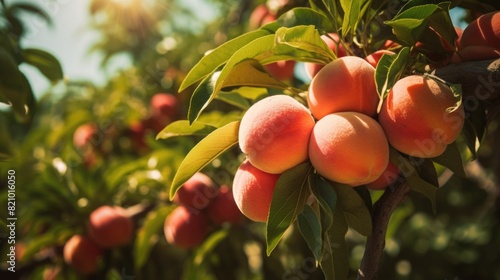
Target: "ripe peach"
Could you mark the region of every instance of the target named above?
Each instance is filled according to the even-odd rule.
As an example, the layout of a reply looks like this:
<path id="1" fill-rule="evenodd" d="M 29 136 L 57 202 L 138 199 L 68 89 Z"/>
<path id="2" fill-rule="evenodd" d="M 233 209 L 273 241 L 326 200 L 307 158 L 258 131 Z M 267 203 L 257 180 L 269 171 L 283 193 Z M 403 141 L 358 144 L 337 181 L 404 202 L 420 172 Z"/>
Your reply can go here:
<path id="1" fill-rule="evenodd" d="M 219 188 L 219 195 L 212 200 L 208 208 L 208 214 L 211 219 L 215 224 L 220 225 L 227 222 L 234 224 L 237 224 L 241 222 L 243 217 L 234 199 L 231 189 L 227 186 L 224 185 Z"/>
<path id="2" fill-rule="evenodd" d="M 391 145 L 398 150 L 411 156 L 426 158 L 436 157 L 443 153 L 447 145 L 453 142 L 458 137 L 464 122 L 464 110 L 462 106 L 451 112 L 447 110 L 455 106 L 456 100 L 449 87 L 432 79 L 421 76 L 411 75 L 397 81 L 384 101 L 379 116 L 379 121 L 384 130 Z"/>
<path id="3" fill-rule="evenodd" d="M 365 60 L 371 65 L 372 65 L 375 69 L 379 61 L 384 54 L 392 55 L 395 54 L 395 53 L 389 50 L 382 49 L 374 52 L 365 57 Z"/>
<path id="4" fill-rule="evenodd" d="M 334 61 L 326 65 L 313 79 L 309 87 L 309 91 L 307 97 L 307 103 L 313 115 L 316 119 L 320 119 L 325 116 L 332 113 L 346 111 L 353 111 L 362 113 L 371 116 L 375 116 L 379 100 L 374 79 L 375 71 L 374 67 L 362 58 L 354 56 L 345 56 Z"/>
<path id="5" fill-rule="evenodd" d="M 308 140 L 314 124 L 314 120 L 307 108 L 291 97 L 284 95 L 275 95 L 263 99 L 251 106 L 242 118 L 239 130 L 239 145 L 241 149 L 247 156 L 252 165 L 268 173 L 278 174 L 307 160 L 308 156 L 307 150 Z"/>
<path id="6" fill-rule="evenodd" d="M 355 112 L 341 112 L 327 115 L 317 122 L 312 132 L 309 147 L 310 161 L 319 174 L 328 179 L 340 183 L 355 186 L 369 183 L 375 180 L 383 173 L 387 166 L 389 161 L 389 145 L 382 129 L 375 119 L 363 114 Z"/>
<path id="7" fill-rule="evenodd" d="M 296 62 L 292 60 L 285 61 L 283 60 L 284 61 L 279 61 L 265 65 L 264 66 L 267 71 L 273 76 L 280 80 L 286 81 L 292 79 L 294 76 L 294 69 Z"/>
<path id="8" fill-rule="evenodd" d="M 336 54 L 337 58 L 343 57 L 347 55 L 346 49 L 345 49 L 344 45 L 340 44 L 340 37 L 335 33 L 329 33 L 329 37 L 325 35 L 320 36 L 323 40 L 332 51 Z M 305 63 L 305 67 L 306 71 L 310 78 L 312 78 L 326 65 L 314 63 Z M 337 48 L 338 45 L 338 50 Z"/>
<path id="9" fill-rule="evenodd" d="M 133 236 L 134 226 L 131 219 L 124 208 L 117 206 L 101 206 L 93 211 L 90 215 L 89 220 L 89 234 L 92 239 L 103 248 L 109 248 L 126 245 L 130 242 Z"/>
<path id="10" fill-rule="evenodd" d="M 188 208 L 192 211 L 205 209 L 209 204 L 217 195 L 218 191 L 215 187 L 213 182 L 210 177 L 200 172 L 197 172 L 189 179 L 185 182 L 177 192 L 173 200 L 176 203 L 184 206 Z"/>
<path id="11" fill-rule="evenodd" d="M 233 184 L 233 194 L 236 204 L 241 212 L 250 219 L 257 222 L 266 222 L 275 187 L 280 175 L 267 173 L 255 167 L 247 160 L 245 160 L 238 169 L 234 177 Z"/>
<path id="12" fill-rule="evenodd" d="M 399 174 L 399 169 L 394 163 L 390 162 L 389 163 L 386 169 L 379 178 L 374 181 L 370 183 L 366 184 L 366 187 L 373 190 L 381 190 L 385 189 L 392 184 L 397 181 Z"/>
<path id="13" fill-rule="evenodd" d="M 150 121 L 150 127 L 156 132 L 161 131 L 164 127 L 177 118 L 178 111 L 179 107 L 177 99 L 174 95 L 165 93 L 156 93 L 150 101 L 150 107 L 151 113 L 149 121 Z"/>
<path id="14" fill-rule="evenodd" d="M 208 218 L 202 212 L 193 212 L 183 206 L 177 206 L 165 220 L 164 227 L 164 231 L 165 237 L 168 243 L 187 249 L 198 246 L 205 238 L 208 232 L 209 224 Z"/>
<path id="15" fill-rule="evenodd" d="M 98 267 L 102 254 L 102 249 L 95 243 L 90 239 L 84 236 L 80 235 L 74 235 L 65 243 L 63 251 L 63 256 L 66 263 L 74 267 L 74 269 L 83 274 L 91 274 L 97 271 Z"/>
<path id="16" fill-rule="evenodd" d="M 485 46 L 489 47 L 493 49 L 500 49 L 500 11 L 495 11 L 482 15 L 469 24 L 464 30 L 460 40 L 460 50 L 470 46 Z"/>
<path id="17" fill-rule="evenodd" d="M 91 145 L 98 145 L 100 140 L 99 138 L 97 125 L 93 123 L 87 123 L 78 127 L 75 131 L 73 135 L 73 142 L 75 147 L 81 149 L 86 149 Z"/>
<path id="18" fill-rule="evenodd" d="M 262 26 L 275 20 L 276 20 L 276 15 L 268 8 L 266 4 L 261 4 L 257 6 L 256 6 L 252 12 L 251 13 L 249 19 L 249 28 L 252 29 L 256 29 Z"/>

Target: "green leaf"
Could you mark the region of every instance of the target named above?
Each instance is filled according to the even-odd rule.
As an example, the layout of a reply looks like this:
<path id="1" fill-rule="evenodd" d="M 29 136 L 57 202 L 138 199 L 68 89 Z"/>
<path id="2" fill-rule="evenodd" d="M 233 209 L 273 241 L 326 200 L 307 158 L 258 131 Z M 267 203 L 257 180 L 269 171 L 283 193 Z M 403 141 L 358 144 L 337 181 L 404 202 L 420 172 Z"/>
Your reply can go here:
<path id="1" fill-rule="evenodd" d="M 58 60 L 54 56 L 49 53 L 42 50 L 36 49 L 23 49 L 22 54 L 25 62 L 35 67 L 48 79 L 53 82 L 59 80 L 63 78 L 63 73 L 62 68 Z"/>
<path id="2" fill-rule="evenodd" d="M 164 205 L 159 207 L 148 213 L 148 214 L 144 220 L 142 225 L 137 231 L 136 237 L 133 250 L 134 250 L 133 257 L 134 255 L 134 266 L 136 271 L 140 271 L 148 259 L 150 254 L 151 250 L 158 240 L 159 236 L 158 233 L 162 230 L 166 217 L 175 209 L 176 205 Z"/>
<path id="3" fill-rule="evenodd" d="M 365 236 L 370 236 L 372 232 L 372 219 L 371 214 L 368 209 L 362 197 L 350 186 L 345 185 L 331 182 L 334 188 L 337 195 L 337 203 L 340 208 L 343 212 L 348 225 L 359 233 Z M 333 227 L 335 227 L 335 223 L 334 221 Z"/>
<path id="4" fill-rule="evenodd" d="M 195 253 L 194 252 L 193 261 L 194 265 L 197 266 L 201 265 L 204 260 L 205 262 L 208 258 L 209 260 L 209 255 L 221 241 L 225 239 L 229 234 L 229 232 L 227 228 L 223 228 L 213 233 L 211 233 L 197 249 Z"/>
<path id="5" fill-rule="evenodd" d="M 396 81 L 400 78 L 406 67 L 409 57 L 410 52 L 408 47 L 404 47 L 398 54 L 392 55 L 384 54 L 379 61 L 376 68 L 375 75 L 375 80 L 377 88 L 378 93 L 381 98 L 380 106 L 383 100 Z"/>
<path id="6" fill-rule="evenodd" d="M 50 16 L 45 11 L 38 7 L 34 5 L 25 3 L 14 3 L 9 6 L 8 11 L 5 12 L 8 13 L 15 13 L 22 10 L 29 12 L 30 12 L 37 15 L 43 19 L 49 24 L 53 24 L 52 23 Z"/>
<path id="7" fill-rule="evenodd" d="M 346 37 L 350 32 L 352 33 L 356 31 L 359 22 L 362 3 L 362 0 L 341 0 L 340 2 L 344 13 L 344 17 L 342 27 L 342 37 Z"/>
<path id="8" fill-rule="evenodd" d="M 333 218 L 334 225 L 329 230 L 324 233 L 322 256 L 320 263 L 319 263 L 326 280 L 346 280 L 349 273 L 349 262 L 348 249 L 345 237 L 348 228 L 345 216 L 338 201 L 337 207 L 333 214 L 334 220 Z"/>
<path id="9" fill-rule="evenodd" d="M 297 216 L 302 210 L 308 198 L 309 191 L 307 178 L 313 169 L 310 163 L 306 162 L 284 172 L 280 177 L 275 187 L 266 225 L 266 233 L 267 253 L 268 257 L 277 245 L 284 233 L 293 222 L 295 222 Z"/>
<path id="10" fill-rule="evenodd" d="M 291 27 L 303 25 L 313 25 L 316 29 L 329 31 L 333 31 L 334 27 L 332 26 L 331 22 L 327 17 L 320 13 L 310 8 L 297 7 L 287 12 L 282 15 L 277 19 L 276 23 L 283 27 Z"/>
<path id="11" fill-rule="evenodd" d="M 322 221 L 322 226 L 324 231 L 329 230 L 333 223 L 333 214 L 337 200 L 337 196 L 332 185 L 327 182 L 317 174 L 311 174 L 309 177 L 309 184 L 311 188 L 312 193 L 318 201 L 320 206 Z"/>
<path id="12" fill-rule="evenodd" d="M 161 131 L 160 131 L 156 137 L 156 139 L 166 139 L 174 137 L 185 136 L 206 136 L 217 128 L 200 122 L 195 122 L 190 125 L 188 120 L 180 120 L 174 122 L 170 124 Z"/>
<path id="13" fill-rule="evenodd" d="M 285 89 L 289 87 L 289 86 L 270 75 L 259 62 L 253 59 L 248 59 L 236 64 L 223 82 L 223 87 L 244 86 L 261 87 L 272 88 Z"/>
<path id="14" fill-rule="evenodd" d="M 244 46 L 256 39 L 271 34 L 266 30 L 261 29 L 253 31 L 244 34 L 221 45 L 207 54 L 192 68 L 183 81 L 179 89 L 179 93 L 191 85 L 202 79 L 213 72 L 216 69 L 223 64 L 237 51 Z"/>
<path id="15" fill-rule="evenodd" d="M 26 107 L 30 92 L 30 88 L 22 73 L 19 70 L 17 64 L 11 55 L 2 49 L 0 49 L 0 100 L 4 101 L 7 100 L 16 114 L 24 118 L 28 112 Z"/>
<path id="16" fill-rule="evenodd" d="M 182 185 L 185 182 L 209 163 L 227 150 L 237 144 L 238 140 L 238 132 L 240 121 L 235 121 L 213 131 L 192 148 L 181 163 L 174 177 L 170 190 L 170 199 L 173 199 L 177 191 Z"/>
<path id="17" fill-rule="evenodd" d="M 320 220 L 318 216 L 312 208 L 312 207 L 306 204 L 302 212 L 297 216 L 298 227 L 307 244 L 309 248 L 313 254 L 316 260 L 321 260 L 322 238 L 322 233 Z"/>
<path id="18" fill-rule="evenodd" d="M 302 50 L 314 54 L 319 58 L 319 62 L 327 63 L 335 59 L 336 59 L 336 55 L 328 46 L 320 36 L 318 30 L 314 28 L 314 26 L 310 25 L 308 26 L 300 26 L 292 28 L 281 28 L 276 31 L 276 41 L 278 45 L 284 45 L 289 46 L 295 49 Z M 287 49 L 283 54 L 285 54 L 289 51 Z"/>
<path id="19" fill-rule="evenodd" d="M 236 92 L 219 92 L 217 96 L 216 95 L 216 99 L 222 101 L 226 103 L 234 106 L 242 110 L 247 110 L 251 105 L 251 103 Z"/>
<path id="20" fill-rule="evenodd" d="M 441 165 L 446 167 L 452 171 L 457 175 L 465 178 L 466 176 L 464 169 L 461 155 L 456 142 L 452 142 L 454 143 L 449 144 L 443 154 L 439 155 L 438 157 L 432 158 L 433 161 Z"/>

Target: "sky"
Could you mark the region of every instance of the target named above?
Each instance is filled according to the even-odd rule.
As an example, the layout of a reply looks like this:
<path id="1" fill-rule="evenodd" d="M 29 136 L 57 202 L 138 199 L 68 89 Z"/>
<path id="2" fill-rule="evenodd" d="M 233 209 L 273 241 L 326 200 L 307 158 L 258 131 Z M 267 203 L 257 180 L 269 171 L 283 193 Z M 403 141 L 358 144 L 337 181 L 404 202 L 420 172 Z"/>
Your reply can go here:
<path id="1" fill-rule="evenodd" d="M 88 53 L 90 46 L 99 39 L 99 33 L 89 27 L 90 16 L 89 9 L 90 0 L 30 0 L 46 11 L 53 20 L 53 24 L 49 26 L 33 15 L 29 14 L 24 16 L 28 32 L 22 43 L 24 48 L 40 48 L 53 54 L 60 62 L 66 79 L 75 80 L 91 80 L 97 85 L 104 85 L 116 70 L 129 67 L 131 63 L 126 56 L 119 56 L 114 58 L 105 70 L 100 67 L 101 55 L 98 53 Z M 50 83 L 35 69 L 25 64 L 20 67 L 30 81 L 36 96 L 40 96 L 50 87 Z M 205 0 L 183 0 L 182 3 L 188 7 L 196 7 L 200 17 L 210 20 L 214 15 L 210 10 Z M 451 16 L 455 18 L 461 11 L 454 11 Z M 25 2 L 14 0 L 8 0 L 5 2 Z"/>

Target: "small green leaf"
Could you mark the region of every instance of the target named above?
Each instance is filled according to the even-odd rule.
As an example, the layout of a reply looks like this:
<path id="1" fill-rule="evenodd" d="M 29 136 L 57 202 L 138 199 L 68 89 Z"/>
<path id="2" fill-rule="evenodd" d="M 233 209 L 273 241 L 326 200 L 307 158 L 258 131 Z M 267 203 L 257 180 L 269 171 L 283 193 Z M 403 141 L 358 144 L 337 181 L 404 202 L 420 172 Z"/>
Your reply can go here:
<path id="1" fill-rule="evenodd" d="M 326 231 L 332 226 L 333 222 L 333 214 L 337 200 L 337 196 L 332 185 L 327 182 L 317 174 L 311 174 L 309 177 L 309 184 L 311 188 L 312 193 L 318 201 L 320 206 L 323 223 L 323 230 Z"/>
<path id="2" fill-rule="evenodd" d="M 23 74 L 19 70 L 17 64 L 12 56 L 7 52 L 0 48 L 0 65 L 3 65 L 0 68 L 0 100 L 4 101 L 7 100 L 16 114 L 24 118 L 28 112 L 26 108 L 30 92 L 30 88 Z"/>
<path id="3" fill-rule="evenodd" d="M 267 253 L 268 257 L 277 245 L 284 233 L 293 222 L 295 222 L 297 216 L 302 210 L 304 205 L 308 199 L 309 191 L 307 178 L 313 169 L 310 163 L 306 162 L 284 172 L 280 177 L 275 187 L 266 225 L 266 233 Z"/>
<path id="4" fill-rule="evenodd" d="M 314 26 L 311 25 L 307 26 L 299 26 L 292 28 L 281 28 L 276 31 L 276 39 L 277 45 L 284 45 L 289 46 L 295 49 L 302 50 L 315 55 L 319 58 L 319 62 L 326 63 L 336 59 L 336 55 L 328 46 L 320 36 L 318 30 L 314 28 Z"/>
<path id="5" fill-rule="evenodd" d="M 227 150 L 237 144 L 238 140 L 238 132 L 240 121 L 235 121 L 213 131 L 192 148 L 181 163 L 174 177 L 170 190 L 170 199 L 173 199 L 177 191 L 182 185 L 185 182 L 209 163 Z"/>
<path id="6" fill-rule="evenodd" d="M 53 82 L 59 80 L 63 78 L 63 73 L 62 68 L 58 60 L 54 56 L 49 53 L 42 50 L 36 49 L 24 49 L 22 52 L 23 57 L 25 62 L 35 67 L 48 79 Z"/>
<path id="7" fill-rule="evenodd" d="M 466 176 L 464 169 L 461 155 L 456 142 L 452 142 L 454 143 L 449 144 L 443 154 L 439 155 L 438 157 L 432 158 L 433 161 L 441 165 L 446 167 L 452 171 L 457 175 L 465 178 Z"/>
<path id="8" fill-rule="evenodd" d="M 166 217 L 175 209 L 176 205 L 163 205 L 149 212 L 144 221 L 142 225 L 137 231 L 133 250 L 134 250 L 133 257 L 134 255 L 134 266 L 136 271 L 140 271 L 148 259 L 150 254 L 151 250 L 156 243 L 158 239 L 158 233 L 162 230 Z"/>
<path id="9" fill-rule="evenodd" d="M 394 55 L 390 55 L 384 54 L 379 61 L 376 68 L 375 77 L 376 84 L 378 93 L 381 98 L 380 106 L 383 100 L 396 81 L 398 80 L 404 71 L 407 63 L 409 59 L 409 48 L 405 46 L 399 53 Z"/>
<path id="10" fill-rule="evenodd" d="M 160 131 L 156 137 L 156 139 L 165 139 L 174 137 L 185 136 L 206 136 L 217 128 L 200 122 L 195 122 L 190 126 L 189 121 L 185 120 L 180 120 L 174 122 L 170 124 L 161 131 Z"/>
<path id="11" fill-rule="evenodd" d="M 357 30 L 357 26 L 359 22 L 362 5 L 363 0 L 354 0 L 350 1 L 346 0 L 341 0 L 340 2 L 342 6 L 344 13 L 344 17 L 342 27 L 342 37 L 346 37 L 350 32 L 353 33 Z"/>
<path id="12" fill-rule="evenodd" d="M 37 15 L 46 21 L 46 23 L 51 24 L 52 24 L 52 22 L 50 16 L 45 11 L 38 7 L 34 5 L 26 3 L 13 3 L 8 7 L 8 11 L 5 12 L 8 13 L 15 13 L 20 12 L 23 10 Z"/>
<path id="13" fill-rule="evenodd" d="M 202 79 L 211 73 L 216 69 L 223 64 L 237 51 L 244 46 L 256 39 L 271 33 L 266 30 L 261 29 L 253 31 L 244 34 L 221 45 L 207 54 L 192 68 L 183 81 L 179 89 L 179 93 L 191 85 Z"/>
<path id="14" fill-rule="evenodd" d="M 334 27 L 332 26 L 331 22 L 327 17 L 320 13 L 310 8 L 297 7 L 287 12 L 282 15 L 277 19 L 276 23 L 283 27 L 292 27 L 302 25 L 313 25 L 316 29 L 332 31 Z"/>
<path id="15" fill-rule="evenodd" d="M 322 238 L 322 231 L 319 217 L 315 212 L 310 206 L 306 204 L 302 212 L 297 216 L 298 227 L 307 244 L 309 248 L 313 254 L 316 260 L 321 260 Z"/>
<path id="16" fill-rule="evenodd" d="M 215 99 L 222 101 L 226 103 L 234 106 L 242 110 L 247 110 L 251 105 L 251 103 L 246 99 L 236 92 L 219 92 Z"/>
<path id="17" fill-rule="evenodd" d="M 372 219 L 371 214 L 366 206 L 365 202 L 355 190 L 350 186 L 345 185 L 331 182 L 334 188 L 337 195 L 337 204 L 343 212 L 348 225 L 359 233 L 365 236 L 370 236 L 372 232 Z M 335 220 L 333 226 L 335 228 Z"/>
<path id="18" fill-rule="evenodd" d="M 289 87 L 289 86 L 270 75 L 259 62 L 253 59 L 249 59 L 241 62 L 235 65 L 232 70 L 226 78 L 223 83 L 223 87 L 246 86 L 259 87 L 272 88 L 285 89 Z"/>
<path id="19" fill-rule="evenodd" d="M 194 254 L 193 258 L 193 262 L 195 266 L 201 265 L 203 261 L 209 260 L 209 255 L 221 241 L 225 239 L 229 234 L 228 228 L 223 228 L 219 230 L 210 234 L 198 248 Z"/>

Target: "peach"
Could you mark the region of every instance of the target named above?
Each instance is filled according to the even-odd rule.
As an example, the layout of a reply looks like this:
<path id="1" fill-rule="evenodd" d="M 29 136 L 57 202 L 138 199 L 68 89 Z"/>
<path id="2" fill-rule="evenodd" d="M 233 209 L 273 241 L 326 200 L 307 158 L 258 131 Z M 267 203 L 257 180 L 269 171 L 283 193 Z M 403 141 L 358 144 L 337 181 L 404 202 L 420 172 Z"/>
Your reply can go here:
<path id="1" fill-rule="evenodd" d="M 384 54 L 392 55 L 395 54 L 394 52 L 389 50 L 382 49 L 374 52 L 365 57 L 365 60 L 371 65 L 372 65 L 375 69 L 379 61 Z"/>
<path id="2" fill-rule="evenodd" d="M 321 37 L 323 40 L 332 51 L 336 54 L 337 58 L 339 58 L 347 55 L 346 49 L 345 49 L 344 45 L 340 44 L 340 37 L 335 33 L 329 33 L 330 38 L 326 35 L 322 35 Z M 310 78 L 313 78 L 325 65 L 321 64 L 313 63 L 305 63 L 305 69 Z"/>
<path id="3" fill-rule="evenodd" d="M 233 184 L 233 194 L 236 204 L 243 215 L 252 220 L 258 222 L 266 222 L 271 203 L 274 190 L 280 175 L 267 173 L 255 167 L 247 160 L 245 160 L 238 169 L 234 177 Z"/>
<path id="4" fill-rule="evenodd" d="M 93 123 L 87 123 L 78 127 L 75 131 L 73 135 L 73 142 L 75 147 L 81 149 L 85 149 L 91 145 L 98 145 L 99 143 L 102 139 L 99 139 L 98 130 L 97 125 Z"/>
<path id="5" fill-rule="evenodd" d="M 165 220 L 164 227 L 164 231 L 165 237 L 168 243 L 172 244 L 185 249 L 189 249 L 198 246 L 205 238 L 208 233 L 209 227 L 209 222 L 207 217 L 202 212 L 193 212 L 183 206 L 177 206 Z"/>
<path id="6" fill-rule="evenodd" d="M 279 174 L 286 170 L 306 161 L 308 157 L 307 147 L 310 134 L 314 125 L 314 120 L 307 108 L 291 97 L 286 95 L 275 95 L 264 98 L 250 107 L 242 118 L 239 130 L 239 144 L 240 148 L 247 156 L 252 165 L 268 173 Z"/>
<path id="7" fill-rule="evenodd" d="M 495 11 L 483 15 L 471 22 L 463 31 L 462 35 L 460 39 L 460 50 L 469 46 L 487 46 L 493 49 L 500 49 L 500 11 Z"/>
<path id="8" fill-rule="evenodd" d="M 309 147 L 310 160 L 313 166 L 319 174 L 328 179 L 336 182 L 352 186 L 356 186 L 369 183 L 375 181 L 383 173 L 387 166 L 389 161 L 389 145 L 382 129 L 376 120 L 366 115 L 356 112 L 341 112 L 330 114 L 324 117 L 317 122 L 312 132 Z"/>
<path id="9" fill-rule="evenodd" d="M 389 186 L 396 182 L 399 177 L 399 169 L 394 163 L 390 162 L 389 163 L 386 169 L 379 178 L 378 178 L 374 181 L 365 185 L 368 189 L 377 190 L 381 190 L 385 189 Z"/>
<path id="10" fill-rule="evenodd" d="M 464 110 L 462 105 L 450 113 L 449 109 L 456 106 L 456 99 L 449 87 L 433 79 L 415 75 L 411 75 L 397 81 L 384 101 L 379 116 L 379 121 L 387 136 L 389 143 L 399 151 L 412 156 L 424 158 L 430 158 L 438 156 L 443 153 L 447 145 L 453 142 L 458 137 L 464 122 Z"/>
<path id="11" fill-rule="evenodd" d="M 90 239 L 84 236 L 80 235 L 73 235 L 65 244 L 63 250 L 63 255 L 65 262 L 73 267 L 77 271 L 83 274 L 91 274 L 96 272 L 98 268 L 100 261 L 102 257 L 102 249 L 95 243 Z"/>
<path id="12" fill-rule="evenodd" d="M 173 201 L 178 204 L 182 205 L 188 208 L 192 211 L 205 209 L 209 205 L 210 201 L 216 197 L 218 193 L 218 191 L 215 187 L 212 179 L 205 174 L 200 172 L 197 172 L 180 187 L 175 196 Z"/>
<path id="13" fill-rule="evenodd" d="M 90 214 L 89 221 L 89 234 L 92 240 L 104 248 L 109 248 L 121 246 L 128 244 L 132 239 L 134 231 L 134 227 L 132 219 L 129 216 L 124 208 L 117 206 L 108 206 L 104 205 L 96 209 Z"/>
<path id="14" fill-rule="evenodd" d="M 164 127 L 177 118 L 179 106 L 177 99 L 174 95 L 166 93 L 157 93 L 151 98 L 150 103 L 150 115 L 149 124 L 152 129 L 156 132 L 161 131 Z"/>
<path id="15" fill-rule="evenodd" d="M 294 69 L 296 62 L 292 60 L 287 60 L 289 61 L 281 60 L 283 61 L 279 61 L 265 65 L 264 66 L 267 71 L 273 76 L 280 80 L 287 81 L 293 78 L 294 76 Z"/>
<path id="16" fill-rule="evenodd" d="M 371 116 L 376 115 L 379 98 L 377 92 L 374 78 L 375 72 L 375 68 L 362 58 L 354 56 L 345 56 L 334 61 L 328 64 L 322 69 L 318 73 L 313 79 L 310 84 L 307 99 L 308 106 L 316 119 L 320 119 L 325 116 L 332 113 L 346 111 L 350 111 L 359 112 Z"/>
<path id="17" fill-rule="evenodd" d="M 268 8 L 266 4 L 261 4 L 257 6 L 256 6 L 252 12 L 251 13 L 249 19 L 249 28 L 252 29 L 256 29 L 262 26 L 275 20 L 276 20 L 276 15 Z"/>
<path id="18" fill-rule="evenodd" d="M 221 225 L 225 223 L 238 224 L 242 222 L 243 218 L 242 214 L 239 209 L 235 202 L 233 194 L 231 190 L 228 186 L 224 185 L 219 188 L 219 195 L 214 198 L 207 209 L 208 214 L 212 221 L 217 225 Z"/>

